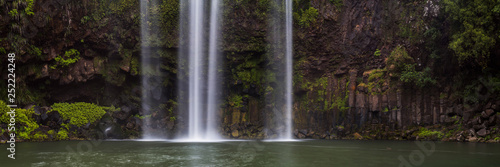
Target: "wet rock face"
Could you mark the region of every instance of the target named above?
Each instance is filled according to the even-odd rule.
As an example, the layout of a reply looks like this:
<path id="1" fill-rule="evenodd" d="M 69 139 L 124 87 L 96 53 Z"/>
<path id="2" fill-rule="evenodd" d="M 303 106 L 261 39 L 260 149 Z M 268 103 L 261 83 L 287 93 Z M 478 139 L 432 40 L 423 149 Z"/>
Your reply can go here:
<path id="1" fill-rule="evenodd" d="M 88 60 L 84 59 L 76 62 L 74 66 L 72 66 L 67 72 L 65 69 L 57 71 L 54 71 L 52 75 L 50 76 L 53 76 L 52 79 L 60 79 L 60 84 L 63 85 L 69 84 L 73 82 L 78 83 L 82 82 L 86 82 L 88 80 L 92 79 L 93 76 L 96 75 L 96 71 L 94 69 L 94 65 L 92 60 Z"/>

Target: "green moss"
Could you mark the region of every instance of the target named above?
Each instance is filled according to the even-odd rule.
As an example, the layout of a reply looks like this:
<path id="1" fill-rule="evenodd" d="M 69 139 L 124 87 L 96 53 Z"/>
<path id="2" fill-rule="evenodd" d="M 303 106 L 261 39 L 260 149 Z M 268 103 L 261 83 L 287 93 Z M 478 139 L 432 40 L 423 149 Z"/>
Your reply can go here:
<path id="1" fill-rule="evenodd" d="M 456 130 L 451 130 L 447 132 L 444 136 L 444 138 L 448 138 L 453 136 L 455 134 Z"/>
<path id="2" fill-rule="evenodd" d="M 121 72 L 120 66 L 121 66 L 120 62 L 115 61 L 113 62 L 109 62 L 108 60 L 107 64 L 105 64 L 102 74 L 106 82 L 108 82 L 114 85 L 121 86 L 125 81 L 127 76 L 126 75 L 126 74 Z M 151 67 L 146 67 L 143 72 L 143 75 L 149 75 L 149 76 L 158 74 L 158 72 L 150 66 Z"/>
<path id="3" fill-rule="evenodd" d="M 336 109 L 343 115 L 345 115 L 345 112 L 351 107 L 348 107 L 348 101 L 349 93 L 348 86 L 350 82 L 347 82 L 344 88 L 342 88 L 342 84 L 340 84 L 340 80 L 341 81 L 340 79 L 338 85 L 339 85 L 338 89 L 341 90 L 346 90 L 342 92 L 341 92 L 340 96 L 333 96 L 332 100 L 333 99 L 334 99 L 331 106 L 330 105 L 330 109 Z"/>
<path id="4" fill-rule="evenodd" d="M 326 89 L 328 85 L 328 77 L 322 77 L 313 82 L 307 82 L 309 81 L 302 82 L 301 88 L 304 89 L 311 91 L 316 87 L 322 88 L 323 90 L 327 90 Z"/>
<path id="5" fill-rule="evenodd" d="M 57 133 L 56 137 L 55 135 L 55 140 L 68 140 L 69 138 L 68 133 L 66 129 L 61 128 Z"/>
<path id="6" fill-rule="evenodd" d="M 178 24 L 179 18 L 179 7 L 180 5 L 178 0 L 162 0 L 162 4 L 160 6 L 160 12 L 159 16 L 160 18 L 160 22 L 161 28 L 164 33 L 167 40 L 161 40 L 165 43 L 164 45 L 168 47 L 174 47 L 176 42 L 178 41 L 178 39 L 174 34 L 176 33 L 171 33 L 178 31 L 179 23 Z"/>
<path id="7" fill-rule="evenodd" d="M 35 135 L 33 135 L 32 140 L 35 141 L 44 141 L 48 139 L 48 138 L 47 134 L 42 133 L 44 132 L 38 131 L 40 132 L 35 133 Z"/>
<path id="8" fill-rule="evenodd" d="M 246 70 L 242 71 L 236 73 L 239 80 L 243 81 L 245 89 L 250 87 L 250 84 L 259 85 L 260 85 L 262 76 L 262 72 L 260 72 L 256 69 L 254 68 L 250 70 Z"/>
<path id="9" fill-rule="evenodd" d="M 438 131 L 432 131 L 428 129 L 422 127 L 422 128 L 419 129 L 418 133 L 418 137 L 421 138 L 428 139 L 432 137 L 438 137 L 436 138 L 440 139 L 445 135 L 442 132 Z"/>
<path id="10" fill-rule="evenodd" d="M 51 106 L 52 110 L 48 112 L 54 111 L 58 111 L 61 115 L 61 117 L 65 120 L 70 120 L 70 125 L 75 125 L 79 127 L 86 125 L 88 123 L 92 123 L 102 118 L 102 116 L 107 112 L 101 107 L 91 103 L 78 102 L 76 103 L 56 103 Z"/>
<path id="11" fill-rule="evenodd" d="M 34 130 L 38 129 L 39 125 L 36 122 L 32 116 L 34 114 L 34 110 L 33 108 L 27 109 L 22 109 L 16 108 L 18 109 L 15 109 L 16 116 L 15 118 L 16 122 L 15 131 L 18 136 L 22 139 L 31 139 L 31 134 Z M 10 119 L 11 117 L 6 113 L 10 112 L 11 108 L 7 107 L 7 106 L 4 102 L 0 100 L 0 123 L 10 123 Z"/>
<path id="12" fill-rule="evenodd" d="M 260 65 L 263 61 L 262 55 L 249 54 L 242 56 L 232 56 L 233 59 L 231 60 L 232 64 L 239 64 L 231 69 L 232 76 L 235 83 L 241 83 L 246 90 L 252 85 L 262 85 L 263 81 L 264 80 L 268 82 L 275 82 L 275 77 L 273 72 L 267 71 L 270 73 L 264 72 Z"/>

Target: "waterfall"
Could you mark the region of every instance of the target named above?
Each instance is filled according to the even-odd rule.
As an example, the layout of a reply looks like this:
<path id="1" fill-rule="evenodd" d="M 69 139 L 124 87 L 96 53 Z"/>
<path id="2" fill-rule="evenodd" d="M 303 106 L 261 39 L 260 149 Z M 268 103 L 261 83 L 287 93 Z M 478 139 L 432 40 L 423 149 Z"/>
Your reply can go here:
<path id="1" fill-rule="evenodd" d="M 142 91 L 141 100 L 141 104 L 143 115 L 148 115 L 152 114 L 151 109 L 153 98 L 152 100 L 151 90 L 150 75 L 147 71 L 151 70 L 147 69 L 152 67 L 154 62 L 152 59 L 150 45 L 150 39 L 151 35 L 150 28 L 151 28 L 147 21 L 151 20 L 149 11 L 150 5 L 156 4 L 155 0 L 145 1 L 147 0 L 140 0 L 141 24 L 141 30 L 140 34 L 141 38 L 141 70 L 140 68 L 141 76 Z M 150 127 L 151 123 L 150 117 L 148 117 L 143 120 L 143 126 L 142 124 L 143 132 L 143 139 L 150 139 L 156 137 L 154 133 Z"/>
<path id="2" fill-rule="evenodd" d="M 270 59 L 273 63 L 268 67 L 272 72 L 276 74 L 276 82 L 273 91 L 273 96 L 268 100 L 273 112 L 272 119 L 267 121 L 267 127 L 276 133 L 278 140 L 292 140 L 293 118 L 293 94 L 292 90 L 293 70 L 293 33 L 292 6 L 293 0 L 275 0 L 275 8 L 272 9 L 272 14 L 270 20 L 270 32 L 271 50 Z"/>
<path id="3" fill-rule="evenodd" d="M 217 131 L 220 121 L 217 116 L 219 108 L 219 98 L 218 93 L 219 89 L 218 74 L 219 58 L 218 45 L 220 20 L 220 7 L 219 0 L 212 0 L 210 3 L 210 22 L 204 22 L 208 18 L 205 14 L 207 3 L 201 0 L 190 0 L 187 2 L 181 2 L 181 12 L 189 17 L 180 19 L 180 27 L 187 26 L 188 28 L 181 30 L 181 41 L 187 37 L 188 40 L 180 45 L 179 61 L 181 67 L 183 62 L 187 63 L 186 67 L 180 68 L 180 75 L 185 75 L 189 76 L 187 79 L 188 89 L 186 90 L 180 86 L 180 103 L 187 107 L 180 107 L 180 109 L 188 110 L 188 140 L 214 140 L 220 138 Z M 180 80 L 182 80 L 182 76 L 179 76 Z M 208 26 L 208 35 L 206 28 Z"/>
<path id="4" fill-rule="evenodd" d="M 286 16 L 285 20 L 286 24 L 286 71 L 285 83 L 286 87 L 285 93 L 286 101 L 286 123 L 284 139 L 292 139 L 292 124 L 293 120 L 292 113 L 293 112 L 292 108 L 293 102 L 292 81 L 293 65 L 293 53 L 292 49 L 293 49 L 292 43 L 293 45 L 292 22 L 293 21 L 292 14 L 292 5 L 293 1 L 291 0 L 286 0 Z"/>
<path id="5" fill-rule="evenodd" d="M 203 13 L 204 7 L 203 1 L 199 0 L 190 0 L 189 9 L 190 14 L 189 27 L 189 71 L 189 139 L 197 140 L 201 139 L 201 134 L 203 131 L 201 125 L 202 111 L 203 98 L 202 93 L 202 89 L 201 85 L 203 81 L 202 74 L 202 65 L 204 41 L 203 42 L 204 28 L 203 21 L 204 11 Z"/>
<path id="6" fill-rule="evenodd" d="M 208 92 L 207 97 L 208 101 L 207 108 L 208 113 L 207 120 L 207 139 L 218 139 L 219 137 L 217 129 L 218 125 L 216 123 L 218 122 L 217 115 L 219 107 L 219 98 L 217 94 L 219 91 L 219 85 L 220 85 L 217 73 L 217 69 L 219 61 L 218 58 L 218 42 L 220 29 L 219 24 L 220 26 L 220 7 L 219 0 L 212 0 L 211 4 L 210 25 L 209 48 L 209 55 L 208 78 Z"/>

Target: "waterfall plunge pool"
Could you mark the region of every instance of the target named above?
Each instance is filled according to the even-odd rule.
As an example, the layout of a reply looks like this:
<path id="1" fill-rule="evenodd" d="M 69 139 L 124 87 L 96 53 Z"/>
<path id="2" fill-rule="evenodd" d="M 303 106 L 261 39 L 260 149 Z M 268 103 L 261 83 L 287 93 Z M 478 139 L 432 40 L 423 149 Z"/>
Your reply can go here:
<path id="1" fill-rule="evenodd" d="M 194 142 L 177 140 L 173 141 L 110 140 L 106 141 L 70 141 L 37 143 L 33 142 L 17 144 L 16 160 L 7 160 L 7 155 L 1 157 L 2 166 L 144 166 L 274 166 L 382 166 L 424 166 L 428 167 L 437 166 L 480 166 L 485 167 L 499 165 L 500 149 L 500 144 L 470 143 L 438 142 L 383 141 L 325 140 L 302 140 L 293 142 L 241 140 L 236 141 Z"/>

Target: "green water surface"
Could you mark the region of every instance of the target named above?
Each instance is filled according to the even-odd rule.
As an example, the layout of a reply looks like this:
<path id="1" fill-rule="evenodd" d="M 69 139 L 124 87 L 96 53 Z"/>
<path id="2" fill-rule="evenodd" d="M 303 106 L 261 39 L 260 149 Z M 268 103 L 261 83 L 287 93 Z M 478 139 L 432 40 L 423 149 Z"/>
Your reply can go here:
<path id="1" fill-rule="evenodd" d="M 337 140 L 333 141 L 315 140 L 306 140 L 293 142 L 245 141 L 203 142 L 157 141 L 75 141 L 32 143 L 16 143 L 16 160 L 7 159 L 6 143 L 1 145 L 2 151 L 0 159 L 0 166 L 4 167 L 19 166 L 45 166 L 49 167 L 66 166 L 76 167 L 81 166 L 206 166 L 315 166 L 361 166 L 365 167 L 408 166 L 442 167 L 446 166 L 461 167 L 476 167 L 500 166 L 500 144 L 468 143 L 438 142 L 365 141 L 349 141 Z"/>

